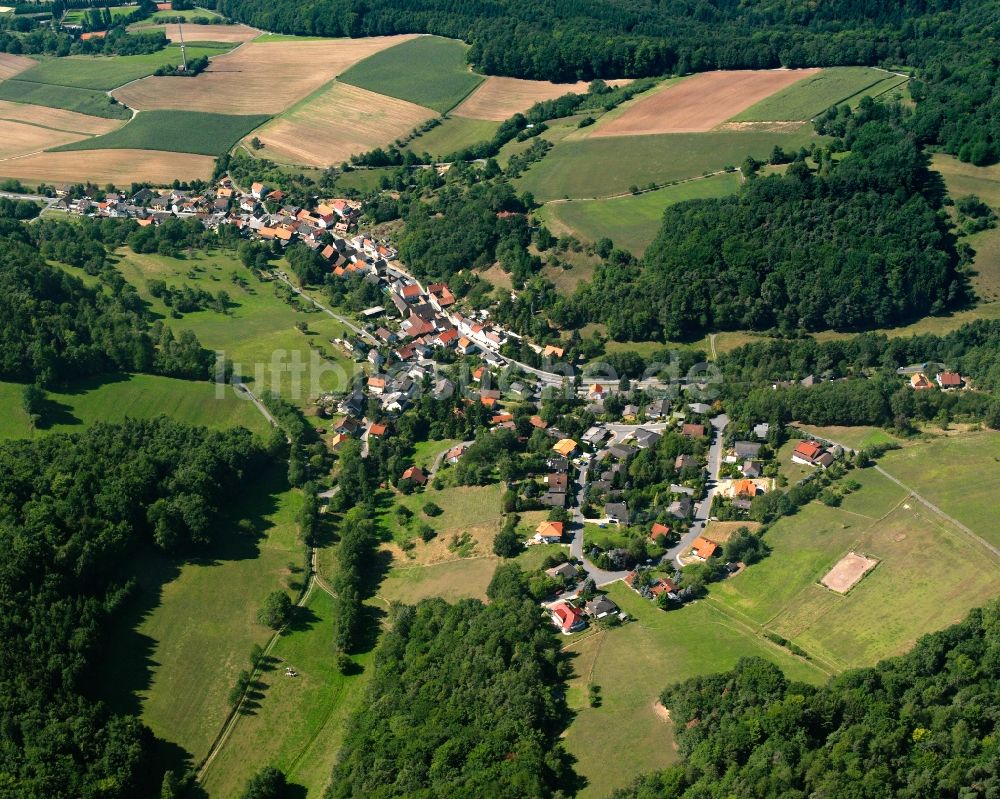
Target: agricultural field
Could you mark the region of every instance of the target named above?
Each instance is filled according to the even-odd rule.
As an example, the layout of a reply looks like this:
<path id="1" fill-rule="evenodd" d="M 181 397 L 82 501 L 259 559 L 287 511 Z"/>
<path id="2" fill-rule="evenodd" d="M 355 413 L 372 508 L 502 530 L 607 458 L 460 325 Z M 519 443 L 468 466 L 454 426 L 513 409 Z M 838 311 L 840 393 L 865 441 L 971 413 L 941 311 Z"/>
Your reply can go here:
<path id="1" fill-rule="evenodd" d="M 189 25 L 182 30 L 179 24 L 163 24 L 155 26 L 144 25 L 138 30 L 147 31 L 163 30 L 167 39 L 173 42 L 178 42 L 183 35 L 187 41 L 195 40 L 207 42 L 234 43 L 242 43 L 257 37 L 261 33 L 257 29 L 242 25 L 207 24 Z"/>
<path id="2" fill-rule="evenodd" d="M 589 85 L 585 82 L 562 84 L 505 77 L 489 76 L 459 105 L 452 111 L 455 115 L 475 119 L 501 122 L 519 112 L 525 112 L 535 103 L 560 97 L 568 93 L 586 93 Z M 627 80 L 609 81 L 610 85 L 623 85 Z"/>
<path id="3" fill-rule="evenodd" d="M 128 109 L 116 103 L 104 92 L 9 79 L 0 82 L 0 101 L 9 101 L 39 107 L 44 106 L 102 118 L 122 120 L 128 119 L 131 115 Z"/>
<path id="4" fill-rule="evenodd" d="M 110 183 L 126 187 L 132 182 L 146 182 L 156 185 L 169 185 L 176 179 L 184 181 L 196 179 L 208 180 L 211 176 L 215 161 L 211 156 L 143 150 L 125 150 L 115 149 L 66 152 L 44 152 L 0 162 L 0 177 L 15 178 L 31 184 L 44 183 L 70 183 L 90 180 L 101 185 Z"/>
<path id="5" fill-rule="evenodd" d="M 0 405 L 6 409 L 0 422 L 0 438 L 32 438 L 52 432 L 73 432 L 98 421 L 117 422 L 127 418 L 148 419 L 164 414 L 179 422 L 219 429 L 241 426 L 262 434 L 271 428 L 252 403 L 238 398 L 228 390 L 219 398 L 214 384 L 141 374 L 111 376 L 79 382 L 67 388 L 49 391 L 44 415 L 37 429 L 33 429 L 21 405 L 22 384 L 0 382 Z"/>
<path id="6" fill-rule="evenodd" d="M 358 63 L 340 76 L 340 80 L 351 85 L 427 107 L 444 114 L 452 109 L 483 81 L 483 76 L 472 73 L 465 60 L 466 45 L 456 40 L 430 36 L 421 36 L 380 52 Z"/>
<path id="7" fill-rule="evenodd" d="M 191 329 L 206 348 L 221 352 L 235 363 L 235 371 L 259 392 L 273 389 L 289 400 L 300 404 L 326 390 L 343 390 L 359 366 L 342 355 L 341 350 L 329 340 L 345 333 L 339 322 L 325 314 L 297 310 L 276 295 L 274 283 L 258 281 L 232 253 L 224 251 L 194 252 L 181 259 L 152 255 L 139 255 L 123 249 L 117 268 L 158 315 L 169 316 L 169 309 L 148 293 L 147 280 L 162 279 L 170 286 L 190 285 L 214 293 L 224 289 L 233 303 L 226 315 L 210 310 L 196 311 L 170 323 L 173 330 Z M 233 273 L 247 281 L 245 288 L 232 282 Z M 295 326 L 299 321 L 308 324 L 308 333 L 300 332 Z M 296 362 L 301 364 L 297 381 L 290 368 Z M 310 347 L 310 343 L 327 354 L 322 358 Z"/>
<path id="8" fill-rule="evenodd" d="M 304 562 L 296 521 L 302 494 L 287 487 L 283 469 L 278 466 L 248 485 L 244 494 L 233 498 L 232 515 L 219 524 L 219 545 L 205 557 L 177 567 L 173 562 L 151 556 L 129 563 L 129 575 L 137 579 L 139 589 L 125 610 L 122 622 L 114 626 L 98 676 L 100 694 L 116 711 L 137 713 L 161 741 L 161 756 L 175 769 L 183 758 L 197 762 L 207 753 L 229 710 L 227 695 L 241 669 L 247 668 L 252 644 L 265 644 L 272 631 L 256 622 L 256 612 L 270 590 L 291 588 L 300 577 Z M 241 533 L 236 525 L 242 519 L 248 519 L 256 533 Z"/>
<path id="9" fill-rule="evenodd" d="M 459 150 L 482 141 L 491 140 L 500 123 L 487 120 L 472 119 L 456 116 L 449 116 L 441 121 L 439 125 L 409 142 L 405 149 L 419 154 L 428 153 L 437 159 L 445 158 Z"/>
<path id="10" fill-rule="evenodd" d="M 712 587 L 709 600 L 748 624 L 777 633 L 802 647 L 819 663 L 836 670 L 869 664 L 907 650 L 919 635 L 951 624 L 995 595 L 1000 572 L 1000 562 L 970 537 L 908 495 L 906 491 L 871 468 L 850 473 L 862 486 L 834 509 L 815 501 L 773 525 L 764 538 L 773 550 L 770 556 L 738 576 Z M 818 583 L 838 561 L 851 551 L 879 561 L 878 565 L 845 595 L 836 594 Z M 948 485 L 964 485 L 963 480 L 949 478 Z M 920 457 L 933 457 L 933 449 Z"/>
<path id="11" fill-rule="evenodd" d="M 114 94 L 119 101 L 138 110 L 169 109 L 173 108 L 227 114 L 278 114 L 321 88 L 341 72 L 365 57 L 411 38 L 407 35 L 369 38 L 249 42 L 224 56 L 213 59 L 206 71 L 193 78 L 149 77 L 118 89 Z"/>
<path id="12" fill-rule="evenodd" d="M 699 601 L 676 612 L 663 612 L 619 582 L 609 586 L 609 596 L 633 620 L 623 626 L 605 631 L 586 631 L 563 647 L 573 659 L 574 673 L 567 699 L 575 715 L 563 738 L 568 751 L 578 759 L 575 769 L 589 780 L 579 799 L 600 799 L 638 776 L 678 761 L 668 721 L 653 707 L 665 686 L 694 676 L 730 669 L 740 657 L 759 656 L 776 663 L 790 678 L 819 685 L 828 674 L 812 663 L 795 657 L 756 634 L 753 629 L 728 617 L 709 602 Z M 586 698 L 590 684 L 600 686 L 601 706 L 591 708 Z"/>
<path id="13" fill-rule="evenodd" d="M 821 70 L 766 98 L 731 118 L 736 122 L 807 121 L 833 106 L 840 104 L 856 96 L 860 99 L 864 94 L 880 94 L 893 86 L 905 83 L 908 78 L 892 75 L 883 70 L 866 67 L 834 67 Z"/>
<path id="14" fill-rule="evenodd" d="M 563 197 L 578 198 L 608 197 L 627 193 L 632 185 L 644 187 L 651 182 L 659 184 L 696 177 L 741 163 L 748 154 L 765 161 L 776 144 L 792 151 L 817 139 L 809 129 L 792 132 L 719 130 L 706 133 L 686 133 L 624 137 L 603 137 L 561 141 L 540 161 L 532 166 L 515 184 L 518 191 L 530 191 L 541 202 Z"/>
<path id="15" fill-rule="evenodd" d="M 121 122 L 59 109 L 0 100 L 0 120 L 25 123 L 52 130 L 87 135 L 96 135 L 108 133 L 121 126 Z"/>
<path id="16" fill-rule="evenodd" d="M 431 110 L 409 102 L 378 94 L 338 81 L 333 81 L 329 85 L 270 122 L 254 134 L 265 145 L 260 155 L 280 163 L 311 165 L 321 167 L 340 164 L 354 154 L 389 145 L 435 114 Z"/>
<path id="17" fill-rule="evenodd" d="M 151 75 L 159 66 L 181 63 L 180 46 L 169 45 L 159 51 L 147 54 L 124 56 L 72 56 L 48 59 L 21 73 L 16 77 L 21 81 L 76 88 L 109 91 L 129 82 Z M 231 44 L 187 44 L 186 51 L 188 60 L 202 56 L 213 57 L 221 55 L 231 49 Z M 164 78 L 185 83 L 193 79 L 187 78 Z"/>
<path id="18" fill-rule="evenodd" d="M 37 65 L 37 61 L 26 56 L 17 55 L 6 53 L 0 53 L 0 80 L 6 80 Z"/>
<path id="19" fill-rule="evenodd" d="M 44 150 L 53 147 L 66 144 L 89 138 L 82 134 L 68 132 L 17 121 L 0 119 L 0 162 L 6 159 Z"/>
<path id="20" fill-rule="evenodd" d="M 262 761 L 283 770 L 292 785 L 304 790 L 301 795 L 320 798 L 327 783 L 350 716 L 364 698 L 364 689 L 371 674 L 371 655 L 362 655 L 354 658 L 361 668 L 357 674 L 345 677 L 339 673 L 331 656 L 330 632 L 335 616 L 334 598 L 317 587 L 313 591 L 302 612 L 302 621 L 278 640 L 271 654 L 274 660 L 272 668 L 260 674 L 258 691 L 262 696 L 249 714 L 241 715 L 230 737 L 206 771 L 202 784 L 209 797 L 223 799 L 239 795 Z M 291 666 L 299 675 L 293 679 L 283 676 L 285 666 Z"/>
<path id="21" fill-rule="evenodd" d="M 795 70 L 756 70 L 722 71 L 702 73 L 662 87 L 622 106 L 601 119 L 589 131 L 588 138 L 681 133 L 706 132 L 767 97 L 803 79 L 819 73 L 814 69 Z"/>
<path id="22" fill-rule="evenodd" d="M 996 500 L 1000 487 L 1000 434 L 993 432 L 951 434 L 884 454 L 879 464 L 890 474 L 996 546 L 1000 546 L 1000 533 L 996 521 Z"/>
<path id="23" fill-rule="evenodd" d="M 226 152 L 245 135 L 268 120 L 268 115 L 239 116 L 175 110 L 171 111 L 146 111 L 138 113 L 133 119 L 117 130 L 104 135 L 85 139 L 53 149 L 57 151 L 126 149 L 135 150 L 160 150 L 218 156 Z"/>
<path id="24" fill-rule="evenodd" d="M 82 25 L 89 9 L 71 9 L 66 11 L 62 19 L 62 24 L 69 25 Z M 114 21 L 130 15 L 138 10 L 138 6 L 133 5 L 131 6 L 113 6 L 108 9 L 111 15 L 112 21 Z"/>
<path id="25" fill-rule="evenodd" d="M 568 233 L 586 242 L 594 242 L 604 237 L 612 239 L 616 245 L 640 256 L 656 235 L 660 227 L 664 209 L 670 205 L 687 200 L 720 197 L 735 193 L 741 183 L 738 173 L 724 173 L 704 178 L 695 179 L 653 191 L 604 200 L 578 200 L 567 202 L 552 201 L 535 213 L 556 236 Z"/>
<path id="26" fill-rule="evenodd" d="M 173 19 L 181 18 L 187 21 L 196 17 L 202 17 L 221 20 L 223 18 L 216 11 L 207 9 L 202 7 L 196 7 L 192 10 L 174 11 L 176 10 L 163 11 L 158 11 L 145 20 L 140 24 L 146 24 L 150 23 L 154 24 Z"/>

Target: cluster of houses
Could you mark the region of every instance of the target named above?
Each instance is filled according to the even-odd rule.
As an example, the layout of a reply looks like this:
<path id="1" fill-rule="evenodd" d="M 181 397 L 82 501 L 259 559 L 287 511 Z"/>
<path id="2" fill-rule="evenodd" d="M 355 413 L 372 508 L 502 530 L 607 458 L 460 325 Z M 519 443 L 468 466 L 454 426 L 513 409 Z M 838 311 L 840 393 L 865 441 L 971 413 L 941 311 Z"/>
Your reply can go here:
<path id="1" fill-rule="evenodd" d="M 563 634 L 567 635 L 581 631 L 588 626 L 588 620 L 601 620 L 620 615 L 620 610 L 616 603 L 605 595 L 599 594 L 588 601 L 581 603 L 568 600 L 560 600 L 549 606 L 549 611 L 552 622 Z"/>
<path id="2" fill-rule="evenodd" d="M 931 380 L 924 371 L 918 371 L 909 375 L 909 386 L 915 390 L 928 390 L 936 387 L 943 391 L 960 390 L 966 388 L 966 381 L 959 373 L 950 371 L 939 371 Z"/>

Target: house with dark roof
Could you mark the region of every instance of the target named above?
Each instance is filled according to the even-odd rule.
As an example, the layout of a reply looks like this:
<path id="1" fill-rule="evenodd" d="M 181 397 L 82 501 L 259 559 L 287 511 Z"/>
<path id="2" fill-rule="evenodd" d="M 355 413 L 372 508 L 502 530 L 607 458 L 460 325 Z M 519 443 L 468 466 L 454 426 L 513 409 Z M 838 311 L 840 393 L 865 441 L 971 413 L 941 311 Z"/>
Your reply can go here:
<path id="1" fill-rule="evenodd" d="M 643 428 L 639 428 L 635 433 L 635 439 L 637 446 L 641 449 L 646 449 L 655 445 L 662 437 L 660 433 Z"/>
<path id="2" fill-rule="evenodd" d="M 610 599 L 607 596 L 601 595 L 594 598 L 585 605 L 585 611 L 588 616 L 597 619 L 601 619 L 619 612 L 618 606 Z"/>
<path id="3" fill-rule="evenodd" d="M 625 503 L 607 503 L 604 508 L 606 517 L 611 521 L 618 524 L 628 525 L 630 517 L 627 507 Z"/>
<path id="4" fill-rule="evenodd" d="M 741 441 L 734 442 L 734 452 L 738 459 L 750 459 L 758 457 L 762 448 L 762 444 L 757 442 Z"/>

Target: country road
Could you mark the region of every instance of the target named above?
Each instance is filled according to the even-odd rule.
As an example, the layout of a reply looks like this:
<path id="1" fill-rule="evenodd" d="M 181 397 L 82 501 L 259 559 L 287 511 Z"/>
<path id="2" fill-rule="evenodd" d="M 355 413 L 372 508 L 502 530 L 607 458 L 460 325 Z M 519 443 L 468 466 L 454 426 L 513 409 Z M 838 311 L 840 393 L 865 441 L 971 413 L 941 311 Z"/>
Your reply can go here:
<path id="1" fill-rule="evenodd" d="M 274 273 L 276 278 L 288 286 L 292 291 L 311 303 L 319 310 L 325 313 L 338 321 L 363 339 L 374 346 L 379 346 L 378 340 L 373 336 L 348 319 L 336 313 L 296 286 L 287 278 L 280 274 Z"/>

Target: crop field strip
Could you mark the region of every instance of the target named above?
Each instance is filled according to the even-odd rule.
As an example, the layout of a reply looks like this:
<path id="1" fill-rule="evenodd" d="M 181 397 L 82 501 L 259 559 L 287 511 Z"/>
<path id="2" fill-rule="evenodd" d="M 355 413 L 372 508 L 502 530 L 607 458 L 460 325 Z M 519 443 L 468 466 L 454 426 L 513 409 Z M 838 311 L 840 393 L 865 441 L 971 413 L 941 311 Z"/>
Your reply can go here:
<path id="1" fill-rule="evenodd" d="M 589 131 L 587 138 L 703 132 L 708 131 L 776 92 L 819 72 L 816 68 L 795 70 L 738 70 L 701 73 L 651 92 L 624 106 L 622 112 L 599 121 Z"/>
<path id="2" fill-rule="evenodd" d="M 241 43 L 256 38 L 261 33 L 257 29 L 244 25 L 225 25 L 221 24 L 203 25 L 194 25 L 188 24 L 181 32 L 181 27 L 177 24 L 162 24 L 158 25 L 145 25 L 132 29 L 143 32 L 162 31 L 171 42 L 178 42 L 182 32 L 185 38 L 189 41 L 195 38 L 199 41 L 205 41 L 225 43 Z"/>
<path id="3" fill-rule="evenodd" d="M 52 151 L 125 149 L 134 150 L 159 150 L 217 156 L 226 152 L 244 136 L 268 120 L 269 115 L 255 115 L 239 116 L 190 111 L 145 111 L 139 113 L 124 126 L 108 134 L 78 141 L 55 148 Z"/>
<path id="4" fill-rule="evenodd" d="M 381 51 L 361 61 L 340 76 L 340 81 L 371 91 L 427 107 L 441 113 L 446 113 L 460 103 L 483 82 L 484 77 L 471 72 L 465 61 L 466 46 L 462 42 L 430 36 L 422 36 Z"/>
<path id="5" fill-rule="evenodd" d="M 516 113 L 528 110 L 534 103 L 557 98 L 569 93 L 586 93 L 589 84 L 584 81 L 563 84 L 532 80 L 494 76 L 488 76 L 465 100 L 452 110 L 453 115 L 475 119 L 502 122 Z M 606 81 L 610 86 L 620 86 L 629 83 L 628 79 Z"/>
<path id="6" fill-rule="evenodd" d="M 14 76 L 37 65 L 37 62 L 33 59 L 23 56 L 6 53 L 0 53 L 0 80 L 5 80 Z"/>
<path id="7" fill-rule="evenodd" d="M 17 179 L 31 183 L 71 183 L 91 180 L 99 184 L 111 183 L 126 186 L 133 182 L 147 182 L 157 185 L 170 185 L 175 179 L 185 181 L 197 179 L 208 180 L 211 176 L 215 162 L 213 156 L 148 150 L 111 149 L 64 152 L 46 152 L 0 161 L 0 177 Z"/>
<path id="8" fill-rule="evenodd" d="M 266 145 L 261 155 L 278 162 L 322 167 L 346 161 L 353 154 L 388 145 L 396 138 L 404 136 L 417 125 L 434 116 L 434 112 L 422 106 L 376 93 L 334 80 L 329 85 L 270 122 L 254 134 Z"/>
<path id="9" fill-rule="evenodd" d="M 148 77 L 118 89 L 113 94 L 122 103 L 138 110 L 177 109 L 239 115 L 280 113 L 332 80 L 335 76 L 366 56 L 412 38 L 408 35 L 359 39 L 334 39 L 310 41 L 251 41 L 224 55 L 212 60 L 207 70 L 194 78 Z"/>

